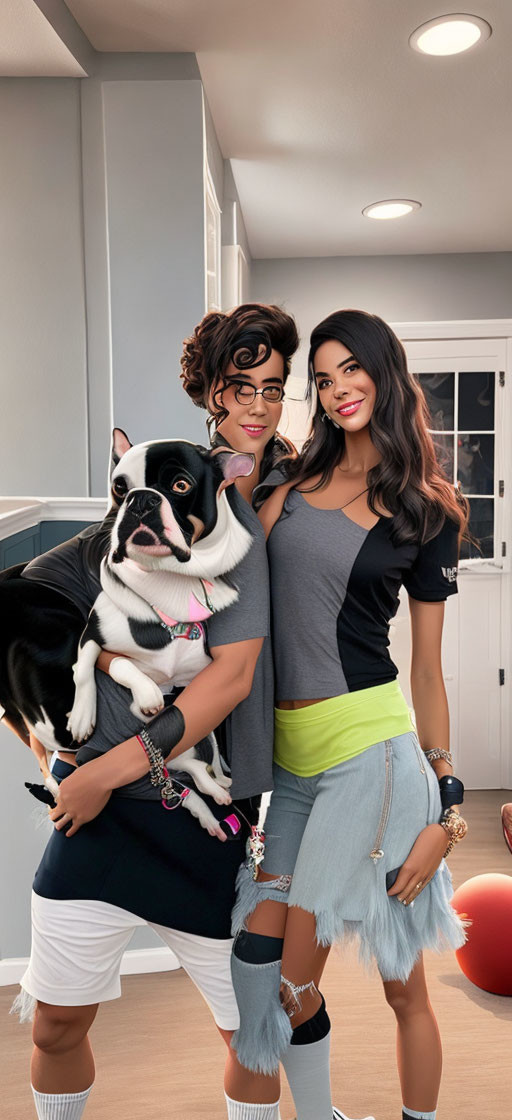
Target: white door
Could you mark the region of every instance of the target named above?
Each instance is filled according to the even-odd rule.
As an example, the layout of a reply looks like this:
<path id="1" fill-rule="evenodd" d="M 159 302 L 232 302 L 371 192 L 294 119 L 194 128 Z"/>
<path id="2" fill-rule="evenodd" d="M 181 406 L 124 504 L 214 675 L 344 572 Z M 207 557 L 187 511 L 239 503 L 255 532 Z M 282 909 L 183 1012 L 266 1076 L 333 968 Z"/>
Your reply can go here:
<path id="1" fill-rule="evenodd" d="M 431 417 L 431 428 L 439 457 L 449 478 L 460 485 L 471 506 L 470 532 L 479 544 L 462 544 L 458 595 L 447 601 L 442 661 L 451 717 L 451 740 L 457 771 L 469 788 L 499 788 L 509 780 L 509 682 L 503 679 L 510 646 L 510 543 L 509 449 L 512 425 L 509 391 L 505 376 L 507 343 L 501 339 L 404 342 L 411 372 L 418 376 L 426 395 Z M 406 593 L 392 629 L 391 654 L 399 668 L 402 686 L 409 697 L 410 633 Z"/>

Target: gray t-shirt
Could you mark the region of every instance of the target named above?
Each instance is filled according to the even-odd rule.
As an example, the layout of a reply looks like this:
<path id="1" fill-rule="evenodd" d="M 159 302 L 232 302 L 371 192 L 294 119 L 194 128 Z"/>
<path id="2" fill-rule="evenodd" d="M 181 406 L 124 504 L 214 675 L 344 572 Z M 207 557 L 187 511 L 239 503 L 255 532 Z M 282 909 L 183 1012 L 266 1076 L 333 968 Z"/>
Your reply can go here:
<path id="1" fill-rule="evenodd" d="M 206 627 L 209 648 L 261 637 L 264 641 L 256 666 L 251 693 L 226 719 L 218 732 L 221 748 L 231 768 L 233 799 L 252 797 L 272 788 L 273 715 L 273 669 L 270 642 L 269 579 L 264 534 L 259 520 L 247 502 L 232 488 L 228 497 L 238 517 L 253 535 L 253 543 L 247 555 L 228 576 L 240 591 L 237 602 L 208 620 Z M 43 582 L 62 592 L 82 610 L 85 619 L 100 589 L 99 564 L 109 545 L 109 534 L 102 523 L 87 528 L 75 537 L 31 562 L 24 569 L 23 576 Z M 141 731 L 140 721 L 130 712 L 131 694 L 102 672 L 97 670 L 97 726 L 86 746 L 101 753 Z M 122 795 L 158 799 L 159 794 L 145 777 L 122 788 Z M 155 718 L 166 721 L 165 711 Z"/>
<path id="2" fill-rule="evenodd" d="M 276 674 L 276 696 L 278 701 L 330 698 L 377 686 L 396 679 L 398 671 L 389 654 L 389 625 L 398 608 L 402 583 L 411 597 L 424 602 L 440 602 L 457 592 L 458 526 L 448 518 L 427 542 L 397 539 L 394 516 L 379 516 L 371 529 L 360 526 L 342 508 L 324 509 L 312 505 L 305 494 L 293 489 L 287 495 L 282 513 L 267 540 L 271 578 L 272 626 Z"/>

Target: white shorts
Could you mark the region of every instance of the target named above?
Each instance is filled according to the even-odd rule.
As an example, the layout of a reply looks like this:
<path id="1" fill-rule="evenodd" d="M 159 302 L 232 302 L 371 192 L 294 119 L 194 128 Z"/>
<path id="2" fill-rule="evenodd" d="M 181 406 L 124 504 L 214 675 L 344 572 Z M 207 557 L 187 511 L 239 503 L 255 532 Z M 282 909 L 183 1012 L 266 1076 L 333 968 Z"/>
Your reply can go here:
<path id="1" fill-rule="evenodd" d="M 21 981 L 22 988 L 36 1000 L 56 1006 L 84 1006 L 118 998 L 121 994 L 120 969 L 122 956 L 136 928 L 146 926 L 154 930 L 172 950 L 210 1008 L 217 1026 L 226 1030 L 236 1030 L 239 1025 L 238 1009 L 232 984 L 230 964 L 232 939 L 220 940 L 183 932 L 152 923 L 112 904 L 91 900 L 56 900 L 40 896 L 32 892 L 32 949 L 28 967 Z"/>

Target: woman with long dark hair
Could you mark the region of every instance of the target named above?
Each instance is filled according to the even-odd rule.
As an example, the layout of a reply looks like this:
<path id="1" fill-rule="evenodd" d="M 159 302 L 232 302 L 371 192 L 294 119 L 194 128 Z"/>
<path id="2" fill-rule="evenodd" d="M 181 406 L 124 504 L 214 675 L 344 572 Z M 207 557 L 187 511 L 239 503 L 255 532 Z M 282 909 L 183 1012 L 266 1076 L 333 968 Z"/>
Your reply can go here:
<path id="1" fill-rule="evenodd" d="M 203 319 L 185 344 L 181 362 L 184 388 L 195 403 L 209 412 L 208 425 L 213 446 L 228 446 L 239 452 L 252 452 L 257 460 L 254 477 L 239 480 L 238 491 L 257 508 L 280 482 L 296 457 L 295 449 L 277 430 L 285 382 L 289 372 L 289 359 L 297 343 L 293 321 L 281 309 L 256 304 L 237 307 L 228 314 L 212 312 Z M 230 758 L 240 753 L 240 743 L 246 744 L 245 763 L 250 770 L 271 758 L 273 735 L 272 705 L 273 679 L 270 645 L 266 644 L 256 668 L 250 696 L 231 715 L 228 728 L 231 737 Z M 314 1071 L 317 1063 L 315 1039 L 299 1029 L 291 1034 L 290 1044 L 280 1053 L 299 1118 L 302 1114 L 305 1085 Z M 229 1091 L 234 1098 L 227 1103 L 233 1120 L 251 1120 L 247 1106 L 238 1102 L 255 1099 L 277 1101 L 279 1094 L 279 1079 L 277 1070 L 255 1083 L 247 1085 L 247 1071 L 235 1058 L 230 1067 Z M 274 1120 L 279 1106 L 275 1104 L 260 1120 Z M 260 777 L 260 789 L 270 790 L 271 776 Z M 331 1107 L 330 1118 L 348 1120 L 344 1113 Z M 253 960 L 257 961 L 260 947 L 256 938 L 253 942 Z M 254 514 L 247 510 L 252 525 Z M 258 580 L 264 578 L 263 570 L 257 576 Z M 258 998 L 265 998 L 264 988 Z"/>
<path id="2" fill-rule="evenodd" d="M 182 364 L 185 387 L 195 401 L 214 412 L 219 421 L 217 441 L 254 454 L 255 472 L 227 488 L 228 503 L 254 538 L 249 552 L 229 575 L 238 590 L 238 601 L 205 621 L 211 661 L 144 730 L 130 710 L 131 695 L 108 675 L 115 653 L 100 653 L 97 676 L 98 726 L 85 747 L 89 761 L 75 770 L 72 757 L 58 762 L 59 798 L 51 816 L 56 826 L 36 874 L 33 898 L 33 941 L 31 961 L 22 981 L 24 1004 L 36 999 L 32 1082 L 39 1120 L 80 1120 L 94 1079 L 94 1062 L 88 1035 L 100 1002 L 120 995 L 119 970 L 123 951 L 134 929 L 148 923 L 171 946 L 207 1001 L 228 1048 L 225 1084 L 229 1120 L 277 1120 L 278 1079 L 256 1077 L 240 1067 L 228 1045 L 239 1018 L 230 976 L 230 916 L 238 867 L 243 856 L 245 837 L 257 819 L 259 797 L 272 783 L 272 664 L 269 643 L 268 579 L 263 530 L 248 501 L 267 464 L 292 450 L 276 437 L 285 380 L 299 339 L 293 319 L 278 308 L 247 304 L 228 315 L 208 315 L 186 343 Z M 232 829 L 220 826 L 227 809 L 207 799 L 219 823 L 219 839 L 209 835 L 187 811 L 164 812 L 160 793 L 150 784 L 148 751 L 166 761 L 197 743 L 221 723 L 220 747 L 231 769 Z M 110 521 L 93 527 L 25 567 L 22 578 L 42 581 L 73 600 L 86 616 L 99 590 L 99 564 L 110 545 Z M 117 458 L 130 448 L 128 440 L 117 430 L 114 451 Z M 177 1026 L 169 1014 L 169 1040 Z"/>
<path id="3" fill-rule="evenodd" d="M 234 917 L 236 937 L 232 964 L 242 1023 L 234 1041 L 240 1061 L 252 1068 L 274 1069 L 293 1032 L 307 1032 L 317 1047 L 317 1073 L 308 1079 L 298 1120 L 331 1120 L 328 1071 L 329 1021 L 319 983 L 331 944 L 357 938 L 363 960 L 376 960 L 397 1024 L 397 1048 L 404 1117 L 434 1119 L 441 1072 L 441 1048 L 436 1021 L 427 995 L 422 950 L 461 946 L 464 940 L 463 926 L 450 906 L 451 880 L 443 858 L 467 828 L 455 808 L 463 799 L 463 784 L 453 776 L 449 744 L 449 718 L 441 664 L 441 641 L 445 599 L 455 592 L 459 542 L 467 523 L 467 503 L 442 474 L 436 462 L 423 393 L 407 369 L 404 349 L 388 325 L 374 315 L 349 310 L 332 313 L 311 335 L 308 394 L 315 404 L 311 434 L 300 456 L 289 464 L 287 483 L 277 488 L 259 514 L 268 535 L 276 685 L 274 790 L 265 826 L 267 839 L 263 864 L 242 868 Z M 412 630 L 411 684 L 417 731 L 414 727 L 388 651 L 389 622 L 396 612 L 401 584 L 408 591 Z"/>

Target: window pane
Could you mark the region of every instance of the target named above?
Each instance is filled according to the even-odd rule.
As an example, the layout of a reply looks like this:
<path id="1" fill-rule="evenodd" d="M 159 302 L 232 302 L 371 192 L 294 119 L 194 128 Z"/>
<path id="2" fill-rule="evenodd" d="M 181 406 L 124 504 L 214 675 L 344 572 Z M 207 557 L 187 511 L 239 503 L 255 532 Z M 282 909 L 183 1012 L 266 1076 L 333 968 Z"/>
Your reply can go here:
<path id="1" fill-rule="evenodd" d="M 463 541 L 461 547 L 461 559 L 492 558 L 494 551 L 494 499 L 474 498 L 470 500 L 470 515 L 469 530 L 476 543 Z"/>
<path id="2" fill-rule="evenodd" d="M 463 431 L 484 430 L 494 430 L 494 394 L 495 376 L 494 372 L 460 372 L 459 377 L 459 405 L 458 428 Z"/>
<path id="3" fill-rule="evenodd" d="M 431 432 L 434 444 L 437 461 L 444 474 L 451 482 L 455 482 L 454 471 L 454 436 L 442 434 L 437 432 Z"/>
<path id="4" fill-rule="evenodd" d="M 472 434 L 470 435 L 458 435 L 458 480 L 463 492 L 474 494 L 494 494 L 494 435 Z"/>
<path id="5" fill-rule="evenodd" d="M 440 431 L 454 429 L 454 373 L 433 373 L 423 374 L 419 373 L 417 377 L 425 395 L 431 418 L 430 428 Z"/>

